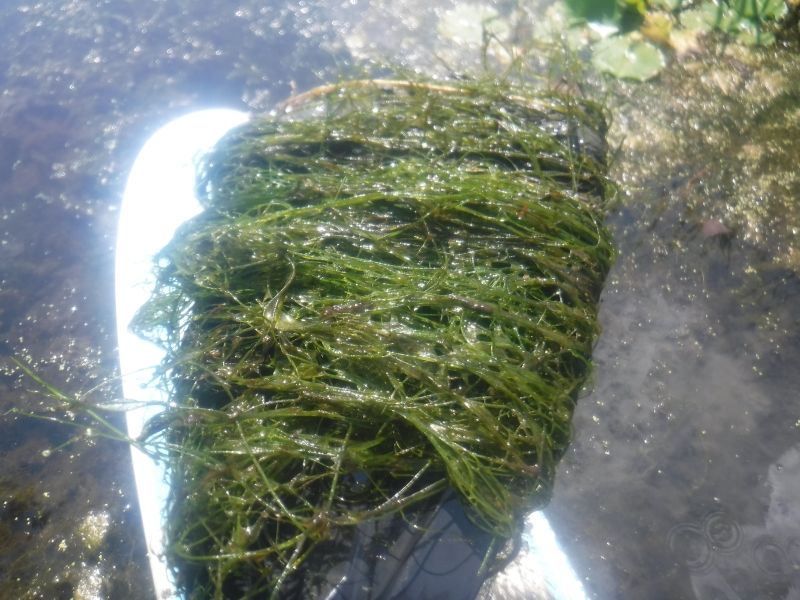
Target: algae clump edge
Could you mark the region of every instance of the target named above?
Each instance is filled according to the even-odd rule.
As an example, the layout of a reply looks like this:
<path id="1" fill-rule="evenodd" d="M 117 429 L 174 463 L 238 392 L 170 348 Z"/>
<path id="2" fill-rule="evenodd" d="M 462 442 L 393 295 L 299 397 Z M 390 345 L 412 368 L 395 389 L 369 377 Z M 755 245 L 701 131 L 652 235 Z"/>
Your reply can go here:
<path id="1" fill-rule="evenodd" d="M 605 113 L 591 102 L 507 80 L 357 80 L 322 87 L 288 101 L 280 112 L 232 130 L 198 162 L 196 191 L 205 211 L 185 224 L 157 259 L 155 293 L 134 320 L 138 333 L 167 347 L 163 376 L 173 403 L 146 429 L 144 443 L 164 446 L 169 454 L 172 488 L 166 524 L 168 558 L 187 597 L 303 597 L 328 585 L 318 573 L 352 549 L 353 532 L 368 522 L 412 521 L 447 493 L 455 494 L 470 522 L 496 539 L 493 550 L 519 535 L 523 515 L 548 503 L 557 462 L 570 442 L 570 422 L 578 391 L 589 372 L 592 345 L 598 334 L 598 298 L 615 252 L 603 220 L 615 193 L 605 174 Z M 489 568 L 500 560 L 492 549 L 484 561 Z"/>

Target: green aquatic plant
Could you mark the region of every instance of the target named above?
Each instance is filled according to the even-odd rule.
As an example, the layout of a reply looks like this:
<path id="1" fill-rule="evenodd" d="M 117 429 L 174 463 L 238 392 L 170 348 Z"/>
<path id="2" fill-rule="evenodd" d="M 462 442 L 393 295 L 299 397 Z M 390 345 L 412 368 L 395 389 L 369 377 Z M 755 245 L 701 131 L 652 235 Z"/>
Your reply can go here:
<path id="1" fill-rule="evenodd" d="M 643 40 L 625 36 L 614 36 L 597 41 L 593 49 L 592 63 L 597 70 L 609 73 L 621 79 L 629 79 L 645 81 L 657 75 L 666 66 L 666 60 L 662 52 L 653 44 Z"/>
<path id="2" fill-rule="evenodd" d="M 594 44 L 592 62 L 597 69 L 620 78 L 644 81 L 658 75 L 666 64 L 666 58 L 662 50 L 681 43 L 673 40 L 673 30 L 680 37 L 715 31 L 731 36 L 735 40 L 748 45 L 768 45 L 773 44 L 782 19 L 788 14 L 787 0 L 565 0 L 573 21 L 573 27 L 583 27 L 588 22 L 596 31 L 600 31 L 601 39 Z"/>
<path id="3" fill-rule="evenodd" d="M 359 81 L 322 88 L 288 103 L 284 115 L 255 121 L 229 134 L 199 163 L 197 191 L 206 211 L 185 225 L 161 255 L 155 294 L 138 316 L 137 331 L 165 343 L 168 353 L 166 372 L 175 406 L 150 427 L 165 437 L 171 449 L 172 495 L 168 521 L 168 553 L 187 590 L 208 588 L 220 599 L 235 581 L 275 595 L 317 546 L 360 523 L 402 511 L 452 488 L 474 523 L 500 539 L 517 535 L 521 515 L 548 500 L 556 462 L 570 441 L 570 419 L 577 392 L 589 370 L 591 346 L 598 332 L 597 299 L 614 253 L 604 224 L 603 114 L 595 105 L 505 82 L 456 82 Z"/>
<path id="4" fill-rule="evenodd" d="M 641 26 L 648 11 L 667 11 L 679 15 L 685 12 L 701 11 L 708 14 L 707 23 L 722 31 L 730 32 L 731 23 L 749 19 L 753 26 L 764 26 L 785 16 L 788 9 L 786 0 L 566 0 L 566 5 L 575 18 L 591 22 L 599 22 L 617 26 L 621 31 L 626 32 Z"/>
<path id="5" fill-rule="evenodd" d="M 605 115 L 596 104 L 510 80 L 449 81 L 359 80 L 322 87 L 290 100 L 276 113 L 233 130 L 199 161 L 196 192 L 206 210 L 183 225 L 157 260 L 155 292 L 133 322 L 137 332 L 167 348 L 162 383 L 170 392 L 170 405 L 148 423 L 136 446 L 168 460 L 172 488 L 166 521 L 167 557 L 187 598 L 278 597 L 304 577 L 304 569 L 363 524 L 398 516 L 408 520 L 447 492 L 456 494 L 470 520 L 500 542 L 519 535 L 523 515 L 548 503 L 557 463 L 570 441 L 570 422 L 577 395 L 589 372 L 592 346 L 598 334 L 598 298 L 615 252 L 602 219 L 616 194 L 605 176 Z"/>
<path id="6" fill-rule="evenodd" d="M 685 28 L 703 31 L 707 29 L 720 31 L 748 45 L 769 45 L 775 43 L 775 31 L 781 18 L 787 14 L 787 5 L 785 0 L 730 0 L 726 2 L 721 0 L 705 0 L 680 13 L 680 21 Z"/>

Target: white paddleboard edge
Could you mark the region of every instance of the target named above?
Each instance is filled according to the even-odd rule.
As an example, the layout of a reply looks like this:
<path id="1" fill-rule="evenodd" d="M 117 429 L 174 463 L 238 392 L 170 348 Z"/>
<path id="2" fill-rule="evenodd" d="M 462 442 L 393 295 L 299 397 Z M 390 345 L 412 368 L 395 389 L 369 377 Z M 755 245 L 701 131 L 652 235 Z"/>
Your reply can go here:
<path id="1" fill-rule="evenodd" d="M 123 378 L 123 393 L 126 400 L 163 403 L 167 400 L 161 390 L 152 384 L 153 369 L 163 361 L 164 353 L 160 348 L 139 338 L 130 332 L 129 325 L 134 314 L 150 296 L 153 288 L 153 257 L 169 242 L 178 226 L 202 210 L 194 195 L 194 158 L 202 151 L 211 147 L 230 129 L 248 120 L 247 113 L 228 109 L 213 109 L 192 113 L 179 118 L 160 129 L 148 141 L 138 155 L 128 179 L 120 212 L 116 251 L 115 290 L 120 367 Z M 139 503 L 156 597 L 160 600 L 179 598 L 163 557 L 164 535 L 162 523 L 169 490 L 165 467 L 132 446 L 132 461 Z M 162 409 L 156 406 L 129 411 L 126 415 L 129 436 L 138 437 L 146 420 Z"/>

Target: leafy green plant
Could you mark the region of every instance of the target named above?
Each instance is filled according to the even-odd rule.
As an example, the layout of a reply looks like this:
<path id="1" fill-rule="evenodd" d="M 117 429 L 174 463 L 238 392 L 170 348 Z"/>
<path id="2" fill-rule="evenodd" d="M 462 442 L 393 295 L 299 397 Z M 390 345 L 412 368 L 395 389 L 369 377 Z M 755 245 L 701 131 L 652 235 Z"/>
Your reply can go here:
<path id="1" fill-rule="evenodd" d="M 728 3 L 717 0 L 705 0 L 692 8 L 679 14 L 683 27 L 703 30 L 708 29 L 720 31 L 730 35 L 747 45 L 766 45 L 774 42 L 774 24 L 787 13 L 787 6 L 784 0 L 732 0 Z"/>
<path id="2" fill-rule="evenodd" d="M 566 0 L 567 7 L 579 27 L 586 23 L 604 26 L 599 29 L 605 37 L 594 46 L 593 65 L 600 70 L 622 78 L 645 80 L 657 75 L 667 62 L 659 46 L 668 47 L 673 26 L 696 31 L 720 31 L 747 45 L 766 45 L 775 42 L 774 30 L 779 20 L 787 14 L 786 0 L 623 0 Z"/>
<path id="3" fill-rule="evenodd" d="M 598 70 L 611 73 L 620 78 L 645 80 L 656 75 L 665 65 L 666 61 L 664 56 L 657 47 L 645 41 L 625 36 L 613 36 L 599 41 L 595 46 L 592 60 L 593 64 Z"/>

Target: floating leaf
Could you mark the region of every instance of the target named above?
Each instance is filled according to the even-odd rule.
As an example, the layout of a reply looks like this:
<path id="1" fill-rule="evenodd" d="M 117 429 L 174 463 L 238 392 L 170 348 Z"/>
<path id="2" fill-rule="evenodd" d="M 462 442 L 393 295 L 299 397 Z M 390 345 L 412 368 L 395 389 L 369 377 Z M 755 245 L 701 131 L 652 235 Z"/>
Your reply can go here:
<path id="1" fill-rule="evenodd" d="M 598 70 L 609 73 L 617 77 L 644 81 L 657 75 L 664 67 L 666 63 L 664 56 L 658 48 L 649 43 L 635 39 L 631 36 L 619 36 L 602 40 L 595 45 L 594 52 L 592 59 L 593 64 Z"/>
<path id="2" fill-rule="evenodd" d="M 785 10 L 785 2 L 781 0 L 737 0 L 730 6 L 720 4 L 713 0 L 706 0 L 697 11 L 687 11 L 681 15 L 681 22 L 686 28 L 704 28 L 698 21 L 705 23 L 705 27 L 716 29 L 733 36 L 741 42 L 747 45 L 766 45 L 774 43 L 775 39 L 765 20 L 772 20 L 774 15 L 780 16 Z"/>
<path id="3" fill-rule="evenodd" d="M 565 0 L 570 11 L 575 17 L 589 21 L 603 22 L 616 21 L 618 16 L 617 5 L 615 0 Z"/>
<path id="4" fill-rule="evenodd" d="M 618 0 L 620 8 L 624 11 L 633 10 L 637 12 L 641 15 L 644 15 L 647 9 L 647 4 L 646 0 Z"/>

